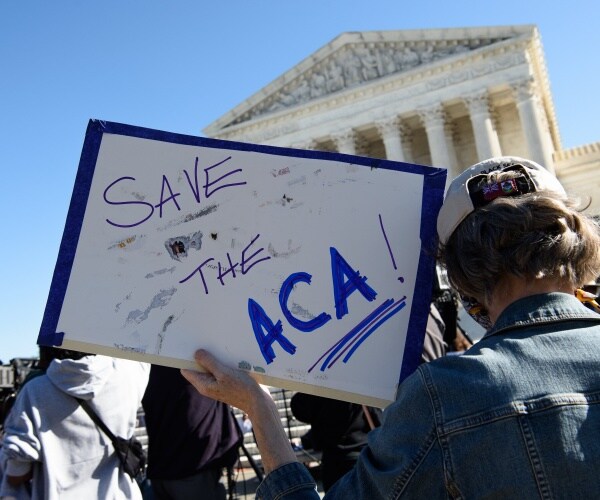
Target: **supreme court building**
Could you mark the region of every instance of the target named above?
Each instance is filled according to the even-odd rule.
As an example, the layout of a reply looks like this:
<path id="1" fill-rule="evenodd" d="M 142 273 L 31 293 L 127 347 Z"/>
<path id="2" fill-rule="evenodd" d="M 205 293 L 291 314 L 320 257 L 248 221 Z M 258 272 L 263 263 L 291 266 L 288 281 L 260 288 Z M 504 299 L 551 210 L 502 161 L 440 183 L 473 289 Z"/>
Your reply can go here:
<path id="1" fill-rule="evenodd" d="M 600 142 L 566 150 L 562 148 L 540 36 L 535 25 L 446 29 L 352 32 L 342 34 L 205 128 L 204 133 L 210 137 L 261 144 L 347 153 L 449 168 L 449 180 L 470 165 L 491 156 L 514 155 L 532 159 L 554 171 L 568 191 L 591 203 L 586 212 L 600 216 Z"/>

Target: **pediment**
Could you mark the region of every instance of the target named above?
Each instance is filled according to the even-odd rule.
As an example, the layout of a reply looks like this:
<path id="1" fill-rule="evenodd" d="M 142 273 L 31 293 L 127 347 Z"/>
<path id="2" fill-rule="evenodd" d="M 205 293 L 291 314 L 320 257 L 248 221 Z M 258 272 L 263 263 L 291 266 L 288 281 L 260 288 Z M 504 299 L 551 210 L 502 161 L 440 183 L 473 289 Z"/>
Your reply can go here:
<path id="1" fill-rule="evenodd" d="M 301 106 L 311 101 L 371 83 L 376 80 L 426 67 L 446 58 L 457 57 L 526 34 L 532 34 L 535 28 L 531 26 L 499 27 L 421 30 L 360 32 L 343 33 L 206 128 L 209 135 L 216 135 L 220 130 L 287 109 Z"/>

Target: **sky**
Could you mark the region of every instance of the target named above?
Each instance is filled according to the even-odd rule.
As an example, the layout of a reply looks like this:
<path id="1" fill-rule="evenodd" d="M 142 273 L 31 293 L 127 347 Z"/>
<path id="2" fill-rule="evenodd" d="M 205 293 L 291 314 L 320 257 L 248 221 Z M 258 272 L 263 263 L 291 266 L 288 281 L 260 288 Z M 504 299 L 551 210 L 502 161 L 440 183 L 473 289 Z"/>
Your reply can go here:
<path id="1" fill-rule="evenodd" d="M 0 208 L 1 220 L 0 358 L 5 364 L 12 358 L 38 355 L 36 341 L 47 300 L 88 120 L 94 118 L 192 135 L 203 135 L 201 130 L 343 32 L 536 24 L 541 34 L 563 148 L 600 141 L 598 85 L 600 71 L 598 63 L 600 1 L 549 2 L 545 0 L 465 1 L 337 0 L 272 1 L 108 0 L 97 2 L 74 0 L 0 0 Z"/>

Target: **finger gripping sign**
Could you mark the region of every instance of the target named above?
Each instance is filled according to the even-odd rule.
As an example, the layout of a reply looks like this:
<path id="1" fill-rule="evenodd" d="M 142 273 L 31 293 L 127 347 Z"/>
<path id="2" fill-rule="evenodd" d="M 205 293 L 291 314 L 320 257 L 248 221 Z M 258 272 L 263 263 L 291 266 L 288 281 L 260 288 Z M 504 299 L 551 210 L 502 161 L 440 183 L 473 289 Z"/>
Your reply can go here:
<path id="1" fill-rule="evenodd" d="M 39 337 L 38 343 L 183 368 L 196 368 L 192 354 L 199 348 L 205 348 L 228 364 L 248 371 L 262 383 L 382 407 L 394 400 L 398 383 L 418 366 L 428 312 L 434 265 L 435 223 L 443 195 L 446 173 L 443 169 L 342 154 L 271 147 L 188 136 L 92 119 L 88 126 L 64 232 Z"/>

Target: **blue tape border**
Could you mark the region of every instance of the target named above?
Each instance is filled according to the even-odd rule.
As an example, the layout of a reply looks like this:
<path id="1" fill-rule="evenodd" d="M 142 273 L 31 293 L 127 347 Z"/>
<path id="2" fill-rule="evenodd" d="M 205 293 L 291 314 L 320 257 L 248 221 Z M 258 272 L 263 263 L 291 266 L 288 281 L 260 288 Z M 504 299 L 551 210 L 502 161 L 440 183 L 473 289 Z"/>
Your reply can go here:
<path id="1" fill-rule="evenodd" d="M 400 383 L 415 371 L 420 363 L 424 340 L 424 334 L 427 325 L 432 295 L 433 282 L 436 262 L 437 244 L 437 217 L 443 201 L 447 173 L 446 169 L 436 169 L 438 171 L 425 174 L 423 188 L 421 225 L 420 229 L 421 245 L 417 274 L 404 353 L 399 382 Z"/>
<path id="2" fill-rule="evenodd" d="M 90 120 L 88 124 L 77 173 L 69 208 L 46 306 L 38 338 L 38 344 L 46 346 L 61 346 L 64 336 L 64 332 L 57 332 L 57 325 L 69 280 L 83 221 L 102 137 L 102 128 L 99 121 Z"/>

